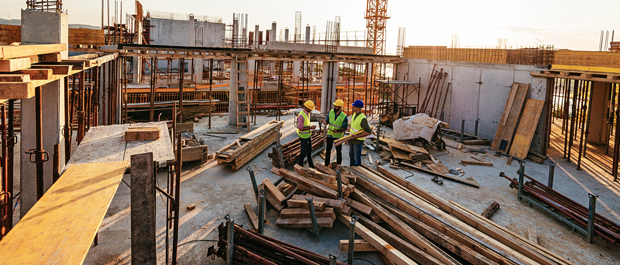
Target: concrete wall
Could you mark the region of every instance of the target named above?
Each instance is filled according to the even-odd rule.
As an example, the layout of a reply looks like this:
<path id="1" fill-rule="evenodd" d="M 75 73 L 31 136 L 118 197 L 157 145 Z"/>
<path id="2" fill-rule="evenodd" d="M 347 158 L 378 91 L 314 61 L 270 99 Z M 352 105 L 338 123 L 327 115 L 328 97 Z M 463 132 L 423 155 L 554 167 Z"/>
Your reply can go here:
<path id="1" fill-rule="evenodd" d="M 196 46 L 196 42 L 193 37 L 196 31 L 197 30 L 202 29 L 202 47 L 224 47 L 225 31 L 225 23 L 216 23 L 197 21 L 192 22 L 188 20 L 174 20 L 166 19 L 150 18 L 151 26 L 150 38 L 153 40 L 148 44 L 157 45 L 188 46 Z M 192 28 L 191 24 L 195 25 Z"/>
<path id="2" fill-rule="evenodd" d="M 591 83 L 593 87 L 592 100 L 592 107 L 590 116 L 588 141 L 589 143 L 604 144 L 605 142 L 606 135 L 608 132 L 608 116 L 607 112 L 609 107 L 610 101 L 609 99 L 610 95 L 610 88 L 608 83 L 596 82 Z"/>
<path id="3" fill-rule="evenodd" d="M 320 52 L 325 52 L 325 45 L 321 44 L 311 44 L 299 43 L 277 42 L 267 42 L 264 49 L 267 50 L 286 50 L 297 51 Z M 363 47 L 343 46 L 338 46 L 337 52 L 342 53 L 368 54 L 372 54 L 372 48 Z"/>
<path id="4" fill-rule="evenodd" d="M 426 94 L 429 81 L 429 77 L 434 65 L 436 70 L 442 69 L 448 74 L 444 87 L 450 82 L 451 86 L 447 96 L 444 120 L 449 123 L 451 128 L 460 130 L 461 119 L 465 119 L 465 132 L 473 134 L 475 129 L 475 120 L 479 119 L 478 135 L 488 139 L 493 139 L 513 82 L 529 83 L 530 87 L 527 98 L 545 100 L 547 82 L 545 78 L 531 78 L 530 73 L 536 71 L 535 66 L 525 65 L 493 64 L 449 61 L 434 61 L 419 59 L 408 59 L 405 63 L 397 64 L 394 76 L 397 80 L 404 80 L 417 82 L 421 78 L 421 91 L 420 96 L 422 101 Z M 543 110 L 532 145 L 531 149 L 540 153 L 543 136 L 544 112 Z M 408 99 L 409 104 L 418 103 L 417 95 L 411 95 Z"/>

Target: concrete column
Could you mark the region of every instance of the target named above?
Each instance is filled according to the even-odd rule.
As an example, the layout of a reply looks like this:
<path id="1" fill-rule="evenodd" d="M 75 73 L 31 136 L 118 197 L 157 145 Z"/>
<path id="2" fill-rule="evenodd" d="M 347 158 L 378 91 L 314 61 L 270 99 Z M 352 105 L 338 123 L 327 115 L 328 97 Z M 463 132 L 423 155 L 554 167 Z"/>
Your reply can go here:
<path id="1" fill-rule="evenodd" d="M 259 25 L 255 25 L 254 38 L 254 47 L 257 48 L 259 47 L 259 38 L 258 40 L 259 34 Z"/>
<path id="2" fill-rule="evenodd" d="M 321 112 L 326 116 L 331 108 L 331 104 L 336 100 L 336 88 L 338 77 L 338 72 L 339 62 L 323 62 L 323 76 L 322 81 L 321 100 L 320 104 L 321 108 Z M 331 71 L 331 75 L 329 74 Z"/>
<path id="3" fill-rule="evenodd" d="M 294 83 L 299 81 L 300 65 L 301 62 L 299 61 L 293 61 L 293 67 L 292 78 Z"/>
<path id="4" fill-rule="evenodd" d="M 194 17 L 191 13 L 189 16 L 189 37 L 187 40 L 189 43 L 186 44 L 186 46 L 195 47 L 196 45 L 196 25 Z"/>
<path id="5" fill-rule="evenodd" d="M 310 44 L 310 37 L 311 39 L 310 33 L 311 35 L 310 25 L 307 25 L 306 28 L 306 37 L 305 42 L 306 44 Z"/>
<path id="6" fill-rule="evenodd" d="M 593 82 L 593 94 L 592 105 L 589 129 L 588 142 L 591 143 L 603 144 L 605 141 L 605 135 L 608 130 L 607 117 L 606 113 L 608 105 L 607 97 L 609 94 L 608 83 L 598 82 Z"/>
<path id="7" fill-rule="evenodd" d="M 272 24 L 271 32 L 269 41 L 276 41 L 276 39 L 277 25 L 275 21 L 273 21 Z"/>
<path id="8" fill-rule="evenodd" d="M 141 78 L 142 80 L 141 72 L 142 70 L 141 57 L 133 57 L 133 79 L 133 83 L 136 84 L 141 84 Z M 138 39 L 138 44 L 142 44 L 142 38 L 143 40 L 142 31 L 142 22 L 139 22 L 138 25 L 139 38 Z"/>
<path id="9" fill-rule="evenodd" d="M 241 75 L 239 80 L 237 78 L 237 64 L 240 71 L 247 71 L 248 67 L 247 65 L 247 61 L 243 63 L 240 63 L 236 60 L 231 60 L 230 88 L 229 91 L 229 126 L 237 126 L 237 120 L 236 118 L 237 114 L 237 107 L 238 97 L 237 93 L 239 90 L 239 86 L 237 83 L 237 81 L 247 81 L 247 75 L 243 74 Z M 246 91 L 249 89 L 246 87 L 242 88 Z"/>
<path id="10" fill-rule="evenodd" d="M 287 28 L 285 28 L 284 42 L 287 42 L 288 44 L 289 38 L 289 29 Z"/>
<path id="11" fill-rule="evenodd" d="M 203 75 L 204 63 L 204 59 L 202 58 L 198 58 L 194 59 L 194 72 L 196 77 L 195 79 L 197 83 L 202 83 L 203 81 Z"/>
<path id="12" fill-rule="evenodd" d="M 49 152 L 49 161 L 44 163 L 44 192 L 52 186 L 53 177 L 52 171 L 53 169 L 52 160 L 54 144 L 60 144 L 60 169 L 65 167 L 64 138 L 61 133 L 64 126 L 64 104 L 64 81 L 58 80 L 41 87 L 42 110 L 43 149 Z M 20 148 L 21 152 L 20 167 L 20 182 L 21 188 L 20 215 L 24 216 L 37 201 L 36 186 L 36 165 L 30 162 L 30 156 L 24 153 L 36 147 L 36 126 L 35 121 L 36 117 L 35 98 L 21 100 L 21 127 Z M 60 14 L 53 12 L 45 12 L 29 10 L 21 10 L 21 44 L 45 44 L 68 43 L 68 15 Z M 68 52 L 61 52 L 61 58 L 67 59 Z"/>

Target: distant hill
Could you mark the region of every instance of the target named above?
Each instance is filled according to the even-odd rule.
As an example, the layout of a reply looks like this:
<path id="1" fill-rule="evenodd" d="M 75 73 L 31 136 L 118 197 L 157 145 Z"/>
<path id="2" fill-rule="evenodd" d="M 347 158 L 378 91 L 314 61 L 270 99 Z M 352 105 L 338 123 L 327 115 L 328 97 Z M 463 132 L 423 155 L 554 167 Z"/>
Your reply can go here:
<path id="1" fill-rule="evenodd" d="M 7 19 L 0 18 L 0 24 L 9 25 L 21 25 L 21 20 L 19 19 L 11 19 L 10 21 Z M 69 24 L 69 28 L 82 28 L 97 29 L 101 29 L 101 27 L 99 26 L 95 26 L 83 24 Z"/>

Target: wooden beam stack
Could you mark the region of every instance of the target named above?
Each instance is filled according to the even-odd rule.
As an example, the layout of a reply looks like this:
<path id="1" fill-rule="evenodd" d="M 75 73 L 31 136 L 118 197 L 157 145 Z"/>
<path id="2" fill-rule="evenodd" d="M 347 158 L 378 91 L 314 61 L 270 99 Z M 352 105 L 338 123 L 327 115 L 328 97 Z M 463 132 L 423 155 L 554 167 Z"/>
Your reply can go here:
<path id="1" fill-rule="evenodd" d="M 233 170 L 237 170 L 270 146 L 272 144 L 276 142 L 278 135 L 278 129 L 282 127 L 284 121 L 276 121 L 274 120 L 260 127 L 241 137 L 237 140 L 226 146 L 216 152 L 216 159 L 220 165 L 221 164 L 231 166 Z"/>

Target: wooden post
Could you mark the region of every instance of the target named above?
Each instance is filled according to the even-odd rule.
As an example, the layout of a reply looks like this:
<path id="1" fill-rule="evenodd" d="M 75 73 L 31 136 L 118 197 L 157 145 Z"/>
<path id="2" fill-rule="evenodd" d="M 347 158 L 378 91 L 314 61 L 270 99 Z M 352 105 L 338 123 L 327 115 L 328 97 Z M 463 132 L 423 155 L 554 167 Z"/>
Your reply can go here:
<path id="1" fill-rule="evenodd" d="M 131 156 L 131 238 L 131 260 L 133 264 L 157 264 L 156 235 L 156 216 L 155 212 L 156 208 L 155 179 L 154 172 L 153 153 L 144 153 Z"/>

